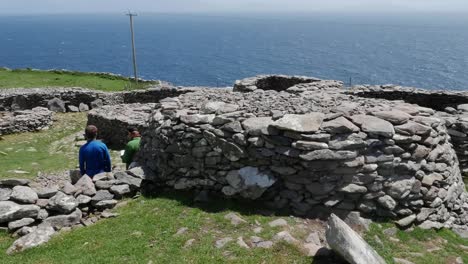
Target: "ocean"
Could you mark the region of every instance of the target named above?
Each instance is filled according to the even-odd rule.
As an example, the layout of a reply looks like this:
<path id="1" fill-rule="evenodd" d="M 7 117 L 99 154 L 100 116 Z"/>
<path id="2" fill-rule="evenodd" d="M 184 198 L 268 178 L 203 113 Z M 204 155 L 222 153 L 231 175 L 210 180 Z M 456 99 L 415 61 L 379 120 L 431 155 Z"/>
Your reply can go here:
<path id="1" fill-rule="evenodd" d="M 447 89 L 468 90 L 468 18 L 460 15 L 351 15 L 329 14 L 237 14 L 215 15 L 149 14 L 141 13 L 135 19 L 137 60 L 140 77 L 147 79 L 158 79 L 185 86 L 231 86 L 235 80 L 260 74 L 288 74 L 312 76 L 327 79 L 341 80 L 348 84 L 395 84 L 432 89 Z M 109 72 L 130 76 L 133 70 L 132 65 L 130 34 L 128 17 L 123 14 L 66 15 L 0 16 L 0 66 L 12 68 L 65 69 L 82 71 Z"/>

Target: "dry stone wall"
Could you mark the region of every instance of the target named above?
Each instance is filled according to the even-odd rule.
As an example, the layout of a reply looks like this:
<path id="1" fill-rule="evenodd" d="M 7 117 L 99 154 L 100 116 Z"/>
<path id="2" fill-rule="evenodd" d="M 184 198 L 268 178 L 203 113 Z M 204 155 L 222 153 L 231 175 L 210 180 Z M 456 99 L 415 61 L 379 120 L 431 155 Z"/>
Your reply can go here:
<path id="1" fill-rule="evenodd" d="M 105 92 L 80 88 L 43 88 L 11 89 L 4 89 L 0 90 L 0 111 L 7 111 L 31 109 L 37 107 L 49 107 L 51 100 L 58 100 L 63 102 L 63 111 L 70 111 L 73 109 L 81 110 L 83 106 L 84 111 L 104 105 L 110 105 L 136 103 L 155 103 L 164 98 L 169 97 L 174 97 L 193 90 L 189 88 L 177 88 L 169 86 L 154 88 L 144 90 L 121 92 Z"/>
<path id="2" fill-rule="evenodd" d="M 468 173 L 468 92 L 442 91 L 433 91 L 414 88 L 389 85 L 384 85 L 380 86 L 356 86 L 345 93 L 361 97 L 372 98 L 382 98 L 392 100 L 402 100 L 409 103 L 413 103 L 434 109 L 439 110 L 436 114 L 437 117 L 443 119 L 448 130 L 448 133 L 451 137 L 451 141 L 456 152 L 460 163 L 460 167 L 463 173 Z"/>
<path id="3" fill-rule="evenodd" d="M 127 139 L 127 129 L 130 127 L 134 127 L 138 128 L 140 132 L 144 132 L 148 126 L 148 119 L 155 106 L 153 103 L 143 104 L 136 103 L 134 104 L 125 104 L 110 106 L 105 106 L 91 110 L 88 114 L 88 125 L 94 125 L 98 127 L 99 131 L 98 138 L 102 139 L 109 147 L 116 148 L 122 148 L 125 146 Z"/>
<path id="4" fill-rule="evenodd" d="M 47 108 L 37 107 L 31 110 L 26 110 L 10 112 L 0 112 L 0 136 L 3 135 L 17 133 L 36 131 L 42 130 L 48 128 L 53 122 L 53 112 L 48 110 Z"/>
<path id="5" fill-rule="evenodd" d="M 180 189 L 192 189 L 213 191 L 227 196 L 266 201 L 269 205 L 278 209 L 286 208 L 299 215 L 316 216 L 325 216 L 332 212 L 338 212 L 358 210 L 374 217 L 389 217 L 399 220 L 399 224 L 404 227 L 415 223 L 424 228 L 436 228 L 464 225 L 468 220 L 468 205 L 465 189 L 445 121 L 438 117 L 433 109 L 396 101 L 362 98 L 347 94 L 341 89 L 301 83 L 291 90 L 280 91 L 256 89 L 252 92 L 242 93 L 227 91 L 200 91 L 162 100 L 151 116 L 149 127 L 143 138 L 140 161 L 155 172 L 154 183 Z"/>

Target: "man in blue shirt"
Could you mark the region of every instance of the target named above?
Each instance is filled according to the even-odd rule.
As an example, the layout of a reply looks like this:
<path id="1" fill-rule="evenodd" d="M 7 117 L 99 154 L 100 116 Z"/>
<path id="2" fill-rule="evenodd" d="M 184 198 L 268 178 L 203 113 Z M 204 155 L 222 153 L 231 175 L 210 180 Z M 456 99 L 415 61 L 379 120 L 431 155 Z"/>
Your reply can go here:
<path id="1" fill-rule="evenodd" d="M 98 131 L 97 127 L 92 125 L 88 125 L 85 130 L 85 136 L 88 142 L 80 148 L 79 155 L 79 162 L 81 175 L 87 175 L 91 177 L 97 174 L 104 172 L 111 172 L 111 163 L 109 151 L 106 145 L 100 141 L 96 140 Z"/>

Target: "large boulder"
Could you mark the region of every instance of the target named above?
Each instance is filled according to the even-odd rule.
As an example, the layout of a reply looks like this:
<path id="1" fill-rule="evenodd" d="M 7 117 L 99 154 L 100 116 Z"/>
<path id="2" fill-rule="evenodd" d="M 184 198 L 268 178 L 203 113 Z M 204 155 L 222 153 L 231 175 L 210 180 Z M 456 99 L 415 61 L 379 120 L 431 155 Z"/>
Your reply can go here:
<path id="1" fill-rule="evenodd" d="M 49 100 L 47 104 L 47 108 L 51 111 L 56 112 L 62 112 L 62 113 L 66 112 L 66 109 L 65 102 L 58 98 L 54 98 L 50 100 Z"/>
<path id="2" fill-rule="evenodd" d="M 68 215 L 60 215 L 48 217 L 48 218 L 44 220 L 44 223 L 46 223 L 50 225 L 54 228 L 58 230 L 64 227 L 70 227 L 75 225 L 79 223 L 82 217 L 82 212 L 78 209 L 77 208 L 74 212 Z"/>
<path id="3" fill-rule="evenodd" d="M 14 202 L 10 201 L 0 201 L 0 223 L 4 223 L 13 221 L 24 218 L 36 218 L 39 212 L 40 208 L 39 206 L 33 205 L 20 205 Z"/>
<path id="4" fill-rule="evenodd" d="M 61 192 L 57 192 L 57 194 L 51 198 L 49 200 L 48 204 L 46 208 L 50 210 L 56 211 L 60 213 L 69 213 L 73 211 L 78 205 L 78 203 L 74 197 L 72 196 L 67 195 Z"/>
<path id="5" fill-rule="evenodd" d="M 142 179 L 134 177 L 124 172 L 116 172 L 114 175 L 118 182 L 124 184 L 128 184 L 131 188 L 135 189 L 139 189 L 141 186 Z"/>
<path id="6" fill-rule="evenodd" d="M 271 117 L 254 117 L 244 120 L 242 123 L 243 128 L 245 129 L 247 133 L 253 136 L 259 136 L 263 134 L 269 134 L 269 128 L 272 123 L 273 125 L 273 121 Z"/>
<path id="7" fill-rule="evenodd" d="M 31 188 L 26 186 L 15 186 L 12 191 L 10 198 L 12 200 L 17 202 L 29 204 L 33 204 L 38 200 L 38 196 L 36 192 Z"/>
<path id="8" fill-rule="evenodd" d="M 385 264 L 384 259 L 372 248 L 354 231 L 344 222 L 340 218 L 333 214 L 328 219 L 326 234 L 326 238 L 328 243 L 332 249 L 350 263 L 353 264 Z"/>
<path id="9" fill-rule="evenodd" d="M 74 186 L 75 186 L 77 190 L 77 194 L 83 194 L 88 196 L 92 196 L 96 194 L 96 189 L 92 179 L 88 176 L 87 175 L 83 175 Z"/>
<path id="10" fill-rule="evenodd" d="M 13 243 L 7 250 L 7 254 L 11 254 L 23 251 L 30 248 L 36 247 L 49 241 L 52 236 L 55 232 L 54 228 L 50 225 L 46 224 L 41 224 L 35 229 L 30 233 L 20 238 Z"/>

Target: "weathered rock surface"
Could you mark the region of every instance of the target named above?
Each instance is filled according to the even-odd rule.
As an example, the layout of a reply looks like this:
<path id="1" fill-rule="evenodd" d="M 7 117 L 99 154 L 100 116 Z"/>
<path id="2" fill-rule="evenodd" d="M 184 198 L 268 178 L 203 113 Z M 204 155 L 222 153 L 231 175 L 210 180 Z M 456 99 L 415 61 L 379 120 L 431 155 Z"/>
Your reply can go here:
<path id="1" fill-rule="evenodd" d="M 55 234 L 55 230 L 52 226 L 45 224 L 41 224 L 43 225 L 39 225 L 37 229 L 15 241 L 11 247 L 7 249 L 7 254 L 11 254 L 29 249 L 43 244 L 49 241 L 51 237 Z"/>
<path id="2" fill-rule="evenodd" d="M 336 215 L 332 214 L 328 221 L 326 233 L 326 239 L 331 248 L 349 262 L 355 264 L 379 263 L 384 264 L 385 262 L 381 256 L 373 249 L 355 232 L 340 219 Z"/>

